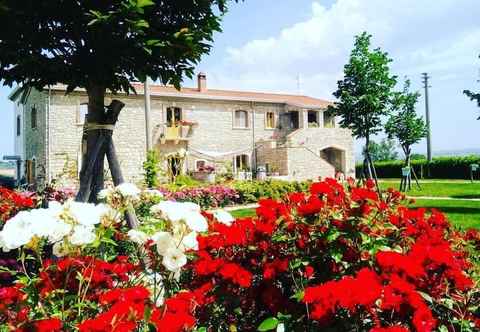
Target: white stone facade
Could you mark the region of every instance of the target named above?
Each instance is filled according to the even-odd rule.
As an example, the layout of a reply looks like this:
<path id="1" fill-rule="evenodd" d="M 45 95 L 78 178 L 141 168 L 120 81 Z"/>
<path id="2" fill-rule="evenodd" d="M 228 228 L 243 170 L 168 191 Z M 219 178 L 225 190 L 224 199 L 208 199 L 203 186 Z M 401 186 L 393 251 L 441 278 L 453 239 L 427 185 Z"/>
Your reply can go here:
<path id="1" fill-rule="evenodd" d="M 196 93 L 151 93 L 151 123 L 154 148 L 164 155 L 184 149 L 188 153 L 182 172 L 195 171 L 199 165 L 216 165 L 218 169 L 232 167 L 234 172 L 239 172 L 244 167 L 250 171 L 265 165 L 270 173 L 289 179 L 315 179 L 319 177 L 333 177 L 338 170 L 348 176 L 354 176 L 354 163 L 353 138 L 348 130 L 337 128 L 327 128 L 323 121 L 325 108 L 324 104 L 312 105 L 300 105 L 296 102 L 285 102 L 266 98 L 258 99 L 259 94 L 237 96 L 218 96 L 218 92 L 203 91 Z M 15 101 L 16 116 L 21 116 L 23 129 L 15 141 L 16 152 L 26 160 L 35 158 L 36 176 L 38 182 L 67 177 L 76 178 L 81 154 L 81 139 L 83 127 L 81 111 L 87 101 L 87 94 L 78 90 L 66 96 L 62 87 L 32 92 L 24 104 Z M 107 96 L 106 105 L 113 98 L 121 100 L 126 106 L 122 111 L 115 129 L 113 138 L 125 178 L 133 182 L 140 182 L 143 177 L 142 165 L 146 157 L 146 143 L 144 101 L 143 95 Z M 167 111 L 180 108 L 181 120 L 190 122 L 189 126 L 178 127 L 172 132 L 172 124 L 168 122 Z M 32 129 L 30 112 L 32 107 L 36 107 L 37 117 L 36 127 Z M 244 111 L 240 118 L 246 128 L 236 128 L 236 111 Z M 313 127 L 309 122 L 316 115 L 316 122 Z M 272 123 L 272 115 L 275 121 L 273 128 L 268 128 Z M 285 94 L 285 99 L 294 98 Z"/>

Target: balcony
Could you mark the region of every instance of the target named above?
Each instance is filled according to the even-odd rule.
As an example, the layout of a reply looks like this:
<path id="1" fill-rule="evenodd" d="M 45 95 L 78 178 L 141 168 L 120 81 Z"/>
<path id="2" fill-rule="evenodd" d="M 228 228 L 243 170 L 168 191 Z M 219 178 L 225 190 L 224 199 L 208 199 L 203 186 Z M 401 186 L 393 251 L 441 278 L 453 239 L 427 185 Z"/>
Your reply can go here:
<path id="1" fill-rule="evenodd" d="M 154 135 L 161 144 L 164 144 L 168 142 L 173 142 L 176 144 L 183 141 L 188 141 L 192 134 L 193 130 L 193 126 L 192 122 L 187 124 L 181 124 L 175 125 L 161 124 L 157 125 L 155 129 L 156 131 Z"/>

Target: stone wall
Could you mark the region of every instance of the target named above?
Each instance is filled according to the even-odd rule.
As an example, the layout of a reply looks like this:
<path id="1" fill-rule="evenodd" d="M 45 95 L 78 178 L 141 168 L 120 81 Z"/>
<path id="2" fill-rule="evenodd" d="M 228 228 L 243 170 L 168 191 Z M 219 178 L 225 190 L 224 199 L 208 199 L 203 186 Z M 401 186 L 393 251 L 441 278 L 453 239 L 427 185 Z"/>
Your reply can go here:
<path id="1" fill-rule="evenodd" d="M 333 166 L 326 162 L 320 156 L 320 151 L 327 148 L 334 148 L 344 153 L 344 167 L 343 171 L 347 177 L 355 177 L 355 171 L 354 146 L 354 141 L 349 130 L 340 128 L 305 128 L 307 129 L 297 131 L 289 135 L 288 139 L 289 153 L 289 167 L 291 176 L 302 178 L 331 177 L 335 176 L 335 171 Z"/>
<path id="2" fill-rule="evenodd" d="M 151 137 L 155 137 L 154 148 L 162 154 L 170 153 L 183 149 L 187 149 L 186 169 L 194 170 L 196 160 L 206 160 L 212 164 L 232 163 L 235 152 L 248 155 L 253 162 L 254 145 L 259 146 L 260 141 L 278 140 L 282 134 L 278 129 L 265 129 L 266 111 L 274 112 L 278 124 L 278 114 L 286 110 L 285 105 L 263 103 L 237 102 L 152 96 L 151 105 Z M 81 141 L 83 126 L 79 121 L 80 104 L 88 102 L 85 92 L 75 92 L 67 96 L 61 91 L 53 91 L 51 97 L 49 121 L 50 129 L 49 168 L 52 178 L 65 177 L 65 172 L 76 177 L 81 155 Z M 306 128 L 306 110 L 300 110 L 300 129 L 289 135 L 289 144 L 281 148 L 257 150 L 258 165 L 267 163 L 278 168 L 281 174 L 293 176 L 293 169 L 297 178 L 306 178 L 311 172 L 311 167 L 316 158 L 309 152 L 290 152 L 285 148 L 300 145 L 301 141 L 318 154 L 324 146 L 337 146 L 346 151 L 346 165 L 351 175 L 354 171 L 353 148 L 353 140 L 349 132 L 340 129 Z M 146 140 L 143 96 L 129 95 L 114 96 L 126 104 L 120 115 L 113 138 L 125 178 L 129 181 L 140 182 L 143 177 L 142 165 L 146 157 Z M 166 123 L 166 112 L 168 107 L 178 107 L 182 109 L 182 118 L 196 123 L 188 140 L 175 142 L 158 139 L 158 134 Z M 44 126 L 44 111 L 48 96 L 47 92 L 34 94 L 30 97 L 26 107 L 33 103 L 38 103 L 39 116 L 37 133 L 31 132 L 28 139 L 31 143 L 26 151 L 26 157 L 34 154 L 38 158 L 44 157 L 44 144 L 46 140 Z M 234 110 L 244 110 L 248 112 L 249 128 L 234 128 Z M 318 173 L 324 176 L 332 171 L 325 165 L 319 168 Z M 107 96 L 106 105 L 110 102 L 112 96 Z"/>
<path id="3" fill-rule="evenodd" d="M 32 89 L 26 102 L 23 106 L 23 116 L 22 127 L 24 138 L 23 142 L 24 146 L 24 160 L 35 160 L 35 169 L 36 181 L 39 186 L 42 186 L 47 180 L 47 170 L 48 168 L 46 156 L 46 146 L 45 142 L 46 138 L 46 108 L 48 104 L 48 94 Z M 32 110 L 34 107 L 37 111 L 36 127 L 32 126 Z M 25 162 L 22 166 L 25 167 Z"/>

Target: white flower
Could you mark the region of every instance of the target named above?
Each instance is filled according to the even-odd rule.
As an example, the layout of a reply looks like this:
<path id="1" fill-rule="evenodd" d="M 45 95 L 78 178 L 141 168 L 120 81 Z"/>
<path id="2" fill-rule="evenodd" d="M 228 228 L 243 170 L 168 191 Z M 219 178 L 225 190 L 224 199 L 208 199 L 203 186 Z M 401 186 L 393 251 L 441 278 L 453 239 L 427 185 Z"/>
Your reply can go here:
<path id="1" fill-rule="evenodd" d="M 184 237 L 183 238 L 181 243 L 186 250 L 198 250 L 197 232 L 190 232 L 189 234 Z"/>
<path id="2" fill-rule="evenodd" d="M 285 331 L 285 327 L 283 323 L 281 323 L 277 325 L 276 332 L 283 332 Z"/>
<path id="3" fill-rule="evenodd" d="M 182 202 L 177 204 L 180 204 L 182 208 L 189 211 L 196 212 L 200 213 L 201 212 L 201 208 L 198 204 L 191 202 Z"/>
<path id="4" fill-rule="evenodd" d="M 60 241 L 72 231 L 73 227 L 72 225 L 59 220 L 55 224 L 50 230 L 48 234 L 48 240 L 52 243 Z"/>
<path id="5" fill-rule="evenodd" d="M 58 242 L 53 245 L 52 250 L 53 255 L 54 255 L 57 257 L 63 257 L 67 255 L 68 253 L 68 251 L 63 242 Z"/>
<path id="6" fill-rule="evenodd" d="M 21 211 L 15 216 L 6 222 L 3 229 L 0 233 L 0 243 L 2 246 L 4 251 L 9 251 L 20 247 L 30 242 L 34 235 L 35 235 L 31 226 L 30 212 L 26 211 Z"/>
<path id="7" fill-rule="evenodd" d="M 70 242 L 74 245 L 79 246 L 89 244 L 95 241 L 96 236 L 94 230 L 95 230 L 93 226 L 78 225 L 73 228 L 73 233 L 70 237 Z"/>
<path id="8" fill-rule="evenodd" d="M 114 191 L 113 188 L 109 187 L 104 189 L 103 189 L 97 194 L 98 199 L 103 200 L 110 196 Z"/>
<path id="9" fill-rule="evenodd" d="M 228 212 L 224 210 L 217 210 L 215 211 L 214 212 L 214 216 L 219 222 L 228 226 L 232 226 L 231 225 L 235 220 L 233 216 Z"/>
<path id="10" fill-rule="evenodd" d="M 138 244 L 142 245 L 146 243 L 148 241 L 148 237 L 146 233 L 134 229 L 130 229 L 127 234 L 131 241 Z"/>
<path id="11" fill-rule="evenodd" d="M 36 236 L 45 238 L 49 237 L 52 232 L 56 229 L 57 224 L 59 221 L 52 212 L 47 209 L 35 209 L 30 211 L 29 215 L 25 215 L 29 222 L 31 230 Z"/>
<path id="12" fill-rule="evenodd" d="M 159 190 L 153 189 L 147 189 L 143 191 L 145 192 L 144 193 L 149 196 L 154 197 L 162 198 L 164 196 Z"/>
<path id="13" fill-rule="evenodd" d="M 161 255 L 163 256 L 168 250 L 168 249 L 176 247 L 174 241 L 174 240 L 171 234 L 167 232 L 156 232 L 151 238 L 155 243 L 157 247 L 157 252 Z"/>
<path id="14" fill-rule="evenodd" d="M 173 272 L 177 272 L 178 270 L 179 269 L 187 263 L 187 258 L 183 251 L 178 248 L 174 247 L 169 247 L 171 248 L 168 248 L 163 256 L 162 264 L 164 265 L 166 269 Z"/>
<path id="15" fill-rule="evenodd" d="M 115 189 L 120 192 L 121 195 L 126 198 L 132 198 L 136 199 L 140 193 L 141 192 L 139 188 L 135 185 L 131 183 L 123 183 L 119 185 L 115 188 Z"/>
<path id="16" fill-rule="evenodd" d="M 72 217 L 79 223 L 83 225 L 94 225 L 100 223 L 102 217 L 110 211 L 109 207 L 104 204 L 99 204 L 97 205 L 89 203 L 84 203 L 71 201 L 67 203 L 68 209 Z"/>
<path id="17" fill-rule="evenodd" d="M 185 215 L 185 221 L 188 227 L 193 231 L 200 232 L 204 232 L 208 230 L 208 224 L 206 218 L 198 212 L 190 212 Z"/>

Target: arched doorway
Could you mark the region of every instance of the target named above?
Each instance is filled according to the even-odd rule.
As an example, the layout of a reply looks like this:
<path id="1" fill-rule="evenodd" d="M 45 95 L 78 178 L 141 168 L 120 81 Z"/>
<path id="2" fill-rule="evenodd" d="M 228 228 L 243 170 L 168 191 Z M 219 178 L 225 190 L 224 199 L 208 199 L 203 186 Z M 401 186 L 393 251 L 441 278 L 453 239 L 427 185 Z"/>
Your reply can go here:
<path id="1" fill-rule="evenodd" d="M 340 172 L 344 174 L 345 174 L 346 170 L 346 165 L 345 150 L 334 147 L 329 147 L 322 149 L 320 152 L 320 157 L 335 168 L 335 173 Z"/>

